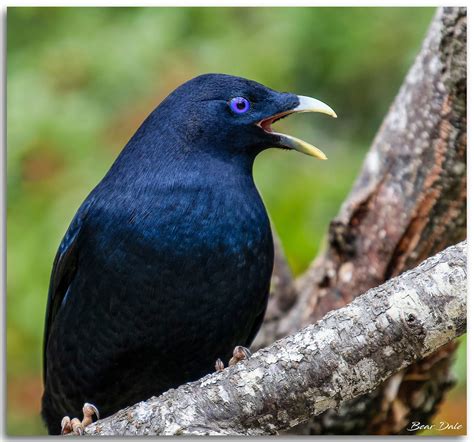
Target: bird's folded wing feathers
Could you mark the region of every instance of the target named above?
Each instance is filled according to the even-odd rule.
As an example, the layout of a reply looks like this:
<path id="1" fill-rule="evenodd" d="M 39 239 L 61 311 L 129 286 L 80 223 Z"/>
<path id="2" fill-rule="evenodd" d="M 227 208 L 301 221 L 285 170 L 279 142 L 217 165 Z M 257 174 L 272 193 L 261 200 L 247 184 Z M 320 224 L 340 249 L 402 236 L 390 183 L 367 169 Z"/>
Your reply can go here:
<path id="1" fill-rule="evenodd" d="M 51 275 L 47 303 L 44 333 L 43 348 L 43 378 L 46 378 L 47 363 L 46 352 L 48 340 L 52 325 L 57 314 L 66 295 L 68 289 L 76 273 L 77 267 L 78 241 L 85 217 L 92 202 L 87 200 L 78 212 L 69 227 L 60 245 L 55 258 Z"/>

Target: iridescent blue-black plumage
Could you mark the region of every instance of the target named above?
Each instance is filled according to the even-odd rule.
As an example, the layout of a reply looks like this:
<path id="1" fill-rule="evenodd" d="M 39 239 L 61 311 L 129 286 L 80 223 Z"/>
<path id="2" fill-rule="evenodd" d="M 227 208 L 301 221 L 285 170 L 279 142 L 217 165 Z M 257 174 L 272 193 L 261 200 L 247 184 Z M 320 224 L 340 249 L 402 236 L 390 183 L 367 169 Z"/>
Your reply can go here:
<path id="1" fill-rule="evenodd" d="M 252 177 L 252 165 L 257 153 L 272 145 L 275 136 L 262 130 L 256 123 L 264 118 L 293 108 L 299 103 L 296 95 L 277 92 L 245 79 L 215 74 L 195 78 L 174 91 L 152 112 L 126 146 L 106 175 L 78 210 L 60 246 L 54 263 L 49 292 L 44 341 L 44 391 L 42 413 L 50 433 L 58 434 L 63 415 L 79 416 L 84 402 L 96 404 L 103 418 L 124 407 L 211 372 L 216 359 L 228 360 L 235 345 L 249 346 L 260 326 L 266 306 L 273 263 L 273 245 L 268 217 Z M 250 111 L 239 115 L 229 108 L 229 99 L 246 96 L 252 105 Z"/>

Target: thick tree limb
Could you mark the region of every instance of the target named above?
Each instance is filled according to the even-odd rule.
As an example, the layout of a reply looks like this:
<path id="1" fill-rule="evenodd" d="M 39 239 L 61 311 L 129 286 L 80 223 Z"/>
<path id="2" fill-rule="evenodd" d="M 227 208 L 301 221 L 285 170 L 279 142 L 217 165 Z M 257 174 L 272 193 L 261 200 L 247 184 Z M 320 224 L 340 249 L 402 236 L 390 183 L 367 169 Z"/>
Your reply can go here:
<path id="1" fill-rule="evenodd" d="M 443 249 L 464 239 L 466 235 L 466 8 L 442 8 L 438 12 L 431 26 L 422 48 L 383 124 L 367 156 L 358 179 L 329 230 L 327 250 L 297 282 L 298 301 L 289 305 L 281 314 L 289 313 L 292 317 L 280 327 L 276 338 L 280 337 L 320 318 L 327 312 L 344 305 L 359 294 L 410 268 Z M 276 292 L 277 299 L 286 297 L 285 292 Z"/>
<path id="2" fill-rule="evenodd" d="M 356 183 L 329 230 L 327 249 L 293 286 L 299 298 L 290 307 L 268 317 L 255 344 L 264 346 L 319 319 L 327 312 L 345 305 L 361 293 L 414 266 L 440 250 L 465 238 L 466 234 L 466 8 L 443 8 L 438 10 L 420 52 L 370 149 Z M 311 426 L 294 430 L 298 434 L 397 434 L 408 420 L 428 421 L 452 381 L 449 369 L 452 354 L 456 346 L 453 342 L 436 356 L 411 369 L 399 380 L 395 396 L 393 382 L 367 397 L 351 403 L 316 419 Z M 424 381 L 413 382 L 412 370 Z"/>
<path id="3" fill-rule="evenodd" d="M 168 391 L 159 397 L 134 405 L 88 427 L 85 433 L 91 435 L 164 435 L 204 434 L 253 435 L 270 434 L 289 428 L 341 403 L 371 391 L 391 375 L 433 352 L 466 331 L 466 295 L 467 291 L 466 246 L 464 241 L 427 260 L 415 269 L 389 281 L 378 288 L 370 290 L 345 307 L 331 312 L 318 322 L 261 350 L 246 361 L 224 371 Z"/>

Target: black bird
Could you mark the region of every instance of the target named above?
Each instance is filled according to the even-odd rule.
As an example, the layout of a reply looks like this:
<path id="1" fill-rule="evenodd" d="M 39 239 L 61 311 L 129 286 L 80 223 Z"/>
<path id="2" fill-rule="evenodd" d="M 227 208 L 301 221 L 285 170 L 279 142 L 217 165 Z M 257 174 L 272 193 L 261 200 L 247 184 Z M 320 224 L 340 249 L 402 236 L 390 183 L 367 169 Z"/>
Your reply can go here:
<path id="1" fill-rule="evenodd" d="M 250 346 L 262 322 L 267 302 L 273 263 L 273 242 L 268 216 L 252 177 L 252 165 L 257 154 L 269 147 L 297 150 L 321 159 L 326 158 L 320 150 L 294 137 L 272 132 L 271 123 L 293 112 L 321 112 L 336 117 L 332 109 L 316 99 L 278 92 L 250 80 L 222 74 L 207 74 L 195 78 L 178 87 L 150 114 L 127 144 L 103 179 L 92 191 L 76 213 L 61 243 L 53 265 L 47 305 L 44 339 L 44 394 L 42 400 L 42 415 L 51 434 L 72 430 L 70 421 L 61 421 L 64 415 L 79 416 L 85 401 L 94 404 L 104 418 L 124 407 L 201 377 L 213 371 L 216 359 L 228 360 L 236 346 Z M 94 407 L 89 406 L 86 424 L 90 422 Z"/>

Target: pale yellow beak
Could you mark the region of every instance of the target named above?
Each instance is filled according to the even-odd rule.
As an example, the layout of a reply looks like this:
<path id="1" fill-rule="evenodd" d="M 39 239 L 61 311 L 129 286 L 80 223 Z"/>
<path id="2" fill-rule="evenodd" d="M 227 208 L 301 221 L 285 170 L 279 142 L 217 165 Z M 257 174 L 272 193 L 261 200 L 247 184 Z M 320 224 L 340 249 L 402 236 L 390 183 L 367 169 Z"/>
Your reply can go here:
<path id="1" fill-rule="evenodd" d="M 305 96 L 298 96 L 299 101 L 299 105 L 290 110 L 266 119 L 260 123 L 261 127 L 271 132 L 272 134 L 280 137 L 279 144 L 283 147 L 295 150 L 322 160 L 326 160 L 327 158 L 325 154 L 318 148 L 300 139 L 289 135 L 271 131 L 271 123 L 276 120 L 284 116 L 295 113 L 312 112 L 322 113 L 337 118 L 335 111 L 325 103 L 317 99 Z"/>
<path id="2" fill-rule="evenodd" d="M 297 107 L 292 110 L 291 113 L 316 112 L 325 114 L 337 118 L 335 111 L 329 106 L 323 102 L 314 98 L 303 96 L 298 96 L 300 103 Z M 302 140 L 292 136 L 284 134 L 278 134 L 284 139 L 284 143 L 289 147 L 302 153 L 312 156 L 321 160 L 327 160 L 327 156 L 318 148 Z"/>

